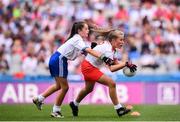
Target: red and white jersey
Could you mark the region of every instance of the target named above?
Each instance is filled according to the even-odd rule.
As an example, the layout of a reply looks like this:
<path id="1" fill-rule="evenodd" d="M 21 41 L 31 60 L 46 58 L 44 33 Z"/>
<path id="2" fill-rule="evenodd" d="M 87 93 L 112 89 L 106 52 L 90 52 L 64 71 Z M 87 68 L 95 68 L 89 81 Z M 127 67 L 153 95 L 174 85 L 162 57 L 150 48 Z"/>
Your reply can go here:
<path id="1" fill-rule="evenodd" d="M 112 50 L 112 46 L 109 41 L 104 41 L 104 43 L 96 46 L 97 47 L 95 47 L 92 49 L 103 54 L 105 54 L 105 56 L 110 57 L 108 58 L 114 59 L 114 51 Z M 88 54 L 85 59 L 94 66 L 98 68 L 101 68 L 103 65 L 103 61 L 100 59 L 93 56 L 89 54 Z"/>
<path id="2" fill-rule="evenodd" d="M 75 34 L 73 37 L 68 40 L 56 50 L 59 52 L 69 60 L 73 60 L 77 58 L 77 57 L 81 52 L 81 51 L 87 47 L 85 44 L 85 43 L 82 38 L 79 34 Z"/>

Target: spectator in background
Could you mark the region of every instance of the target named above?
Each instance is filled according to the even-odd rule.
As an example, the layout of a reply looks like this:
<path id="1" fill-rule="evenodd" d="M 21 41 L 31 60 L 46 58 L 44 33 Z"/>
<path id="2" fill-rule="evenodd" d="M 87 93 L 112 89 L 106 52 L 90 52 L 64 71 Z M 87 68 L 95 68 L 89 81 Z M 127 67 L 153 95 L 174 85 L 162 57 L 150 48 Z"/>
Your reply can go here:
<path id="1" fill-rule="evenodd" d="M 9 69 L 8 61 L 6 59 L 4 55 L 4 47 L 6 46 L 3 45 L 1 46 L 0 47 L 0 73 L 7 74 Z"/>
<path id="2" fill-rule="evenodd" d="M 22 43 L 20 39 L 15 39 L 13 44 L 12 45 L 11 55 L 10 53 L 11 57 L 10 55 L 10 62 L 9 60 L 10 64 L 10 74 L 15 75 L 17 73 L 23 72 L 22 71 L 22 61 L 24 57 L 25 54 L 24 53 Z"/>
<path id="3" fill-rule="evenodd" d="M 53 44 L 54 39 L 54 35 L 53 35 L 51 30 L 50 32 L 50 27 L 48 26 L 46 26 L 42 34 L 41 35 L 42 37 L 41 38 L 47 45 L 48 47 L 48 45 Z"/>
<path id="4" fill-rule="evenodd" d="M 125 9 L 123 5 L 119 5 L 118 10 L 118 11 L 115 16 L 117 20 L 120 20 L 118 21 L 124 22 L 128 21 L 128 17 L 129 18 L 127 10 Z"/>
<path id="5" fill-rule="evenodd" d="M 33 76 L 37 75 L 36 72 L 37 65 L 38 61 L 35 54 L 34 49 L 34 43 L 30 41 L 29 41 L 27 45 L 26 53 L 27 51 L 27 53 L 23 60 L 22 65 L 22 69 L 25 75 Z"/>
<path id="6" fill-rule="evenodd" d="M 35 70 L 36 74 L 36 75 L 43 76 L 48 76 L 49 75 L 49 71 L 46 61 L 46 56 L 47 58 L 45 49 L 40 49 L 38 53 L 37 51 L 37 61 L 36 72 Z"/>
<path id="7" fill-rule="evenodd" d="M 104 15 L 104 11 L 102 9 L 98 9 L 100 10 L 97 10 L 97 13 L 95 17 L 94 18 L 95 23 L 100 26 L 102 27 L 102 26 L 106 25 L 106 19 Z"/>

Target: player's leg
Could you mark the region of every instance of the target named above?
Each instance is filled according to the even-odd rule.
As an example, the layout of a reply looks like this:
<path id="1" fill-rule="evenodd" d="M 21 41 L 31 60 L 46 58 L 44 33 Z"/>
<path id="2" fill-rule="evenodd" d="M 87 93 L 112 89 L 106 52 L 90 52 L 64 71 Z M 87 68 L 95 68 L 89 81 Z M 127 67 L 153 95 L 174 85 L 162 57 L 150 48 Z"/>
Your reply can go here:
<path id="1" fill-rule="evenodd" d="M 56 81 L 56 83 L 60 85 L 61 88 L 58 94 L 57 95 L 54 106 L 53 105 L 53 110 L 51 114 L 52 117 L 56 117 L 63 118 L 64 117 L 61 113 L 61 108 L 60 107 L 68 90 L 69 88 L 69 86 L 66 78 L 60 77 L 55 77 Z"/>
<path id="2" fill-rule="evenodd" d="M 73 117 L 74 116 L 78 116 L 78 108 L 79 104 L 85 96 L 87 96 L 91 91 L 92 93 L 95 83 L 96 82 L 86 81 L 85 83 L 85 87 L 82 89 L 80 91 L 77 97 L 74 101 L 70 102 L 70 104 L 69 104 L 72 110 Z"/>
<path id="3" fill-rule="evenodd" d="M 97 82 L 101 84 L 105 85 L 109 87 L 109 94 L 113 104 L 116 105 L 119 103 L 118 100 L 116 90 L 116 83 L 109 77 L 105 75 L 102 75 L 98 81 Z"/>
<path id="4" fill-rule="evenodd" d="M 42 107 L 44 99 L 55 92 L 61 88 L 59 84 L 57 83 L 55 84 L 54 84 L 48 87 L 44 92 L 37 96 L 38 97 L 33 98 L 33 102 L 36 106 L 38 109 L 38 110 L 42 110 Z"/>
<path id="5" fill-rule="evenodd" d="M 59 105 L 59 107 L 62 103 L 67 92 L 69 88 L 68 82 L 66 78 L 58 77 L 56 77 L 56 82 L 58 82 L 61 87 L 61 88 L 56 98 L 56 105 Z"/>
<path id="6" fill-rule="evenodd" d="M 85 96 L 86 96 L 93 91 L 95 83 L 96 82 L 86 81 L 85 82 L 85 87 L 82 89 L 81 90 L 78 95 L 76 99 L 76 102 L 80 103 Z"/>
<path id="7" fill-rule="evenodd" d="M 41 94 L 44 98 L 46 98 L 55 92 L 61 89 L 60 85 L 56 83 L 57 84 L 54 84 L 49 87 L 48 88 L 48 89 Z"/>
<path id="8" fill-rule="evenodd" d="M 65 73 L 61 71 L 60 73 L 60 69 L 64 69 L 63 68 L 59 68 L 61 65 L 61 67 L 63 66 L 64 68 L 64 64 L 66 66 L 67 62 L 68 61 L 59 54 L 61 53 L 55 52 L 51 57 L 49 63 L 49 68 L 51 76 L 53 77 L 61 75 L 64 75 L 61 73 Z M 59 83 L 57 81 L 56 83 L 52 85 L 48 88 L 44 92 L 33 99 L 33 103 L 34 103 L 40 111 L 42 108 L 43 100 L 50 95 L 61 88 Z M 65 66 L 65 70 L 67 70 L 67 69 Z"/>
<path id="9" fill-rule="evenodd" d="M 114 108 L 115 108 L 118 115 L 119 116 L 121 116 L 130 112 L 131 111 L 130 109 L 126 109 L 123 105 L 119 103 L 116 91 L 116 85 L 114 81 L 112 80 L 113 79 L 105 75 L 102 75 L 98 81 L 96 82 L 98 82 L 109 87 L 109 94 L 113 104 L 114 104 Z"/>

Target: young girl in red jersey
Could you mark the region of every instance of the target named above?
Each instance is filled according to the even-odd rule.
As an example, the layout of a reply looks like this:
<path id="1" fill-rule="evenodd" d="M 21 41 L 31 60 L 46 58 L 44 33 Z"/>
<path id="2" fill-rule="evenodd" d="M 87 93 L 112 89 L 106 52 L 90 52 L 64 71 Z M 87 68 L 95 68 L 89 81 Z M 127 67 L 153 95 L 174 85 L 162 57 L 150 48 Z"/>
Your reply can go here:
<path id="1" fill-rule="evenodd" d="M 88 54 L 85 59 L 82 63 L 81 67 L 83 75 L 84 75 L 85 82 L 85 86 L 79 93 L 75 101 L 69 103 L 72 110 L 73 116 L 78 116 L 78 106 L 79 104 L 85 96 L 87 96 L 91 91 L 92 93 L 95 83 L 97 82 L 101 84 L 105 85 L 109 87 L 109 93 L 111 100 L 114 105 L 114 109 L 116 109 L 118 116 L 121 116 L 126 114 L 130 112 L 130 109 L 128 109 L 121 104 L 118 99 L 116 91 L 116 84 L 113 80 L 113 79 L 101 72 L 100 69 L 103 65 L 103 62 L 95 57 Z M 103 54 L 112 59 L 114 62 L 113 64 L 109 64 L 108 66 L 109 70 L 113 72 L 121 69 L 125 67 L 126 65 L 132 72 L 136 71 L 136 65 L 133 64 L 127 61 L 128 62 L 119 61 L 115 58 L 114 53 L 115 52 L 117 48 L 121 48 L 123 46 L 124 42 L 124 33 L 119 30 L 111 30 L 107 37 L 107 40 L 109 41 L 104 41 L 104 43 L 96 46 L 96 47 L 93 48 L 94 50 Z"/>

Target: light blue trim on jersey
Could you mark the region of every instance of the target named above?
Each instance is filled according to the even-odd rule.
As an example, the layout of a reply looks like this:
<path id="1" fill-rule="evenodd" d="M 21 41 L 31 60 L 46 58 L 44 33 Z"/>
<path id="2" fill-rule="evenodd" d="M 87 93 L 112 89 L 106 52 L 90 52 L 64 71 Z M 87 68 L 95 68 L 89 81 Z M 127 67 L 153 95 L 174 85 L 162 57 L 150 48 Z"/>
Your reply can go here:
<path id="1" fill-rule="evenodd" d="M 62 55 L 60 55 L 59 58 L 59 76 L 63 76 L 63 68 L 62 65 L 63 67 Z"/>
<path id="2" fill-rule="evenodd" d="M 86 52 L 86 48 L 90 48 L 89 47 L 85 47 L 81 50 L 83 53 Z"/>

